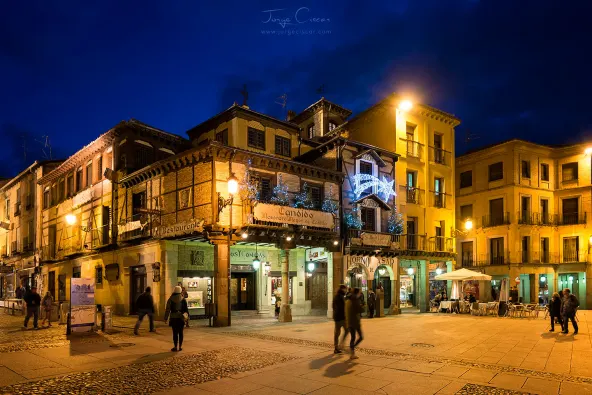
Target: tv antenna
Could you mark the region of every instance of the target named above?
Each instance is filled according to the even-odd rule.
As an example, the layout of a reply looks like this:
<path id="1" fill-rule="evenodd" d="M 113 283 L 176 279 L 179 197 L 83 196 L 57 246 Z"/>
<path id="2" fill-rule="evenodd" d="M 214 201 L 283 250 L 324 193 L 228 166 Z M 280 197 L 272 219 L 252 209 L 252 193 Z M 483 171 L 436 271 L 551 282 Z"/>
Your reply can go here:
<path id="1" fill-rule="evenodd" d="M 465 143 L 467 144 L 472 141 L 480 138 L 481 137 L 475 134 L 469 133 L 471 132 L 467 129 L 465 132 Z"/>
<path id="2" fill-rule="evenodd" d="M 287 105 L 287 94 L 285 93 L 279 97 L 275 99 L 275 103 L 280 105 L 283 109 L 285 109 Z"/>
<path id="3" fill-rule="evenodd" d="M 243 97 L 243 106 L 247 106 L 248 98 L 248 93 L 247 86 L 245 83 L 243 86 L 243 90 L 240 92 Z"/>
<path id="4" fill-rule="evenodd" d="M 44 141 L 34 140 L 43 145 L 42 151 L 44 159 L 48 160 L 52 160 L 52 150 L 49 137 L 48 135 L 45 135 L 41 138 L 45 140 Z"/>

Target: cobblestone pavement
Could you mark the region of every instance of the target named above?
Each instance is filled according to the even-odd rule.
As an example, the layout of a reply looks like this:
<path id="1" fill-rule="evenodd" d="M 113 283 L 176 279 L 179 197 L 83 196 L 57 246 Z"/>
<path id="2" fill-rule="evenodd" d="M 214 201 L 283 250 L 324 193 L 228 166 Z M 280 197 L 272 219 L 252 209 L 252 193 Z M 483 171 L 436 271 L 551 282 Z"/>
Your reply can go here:
<path id="1" fill-rule="evenodd" d="M 580 312 L 580 334 L 567 336 L 547 332 L 546 322 L 541 319 L 518 319 L 427 314 L 363 320 L 364 340 L 358 352 L 359 359 L 350 361 L 347 354 L 334 355 L 332 341 L 333 323 L 321 317 L 306 317 L 291 323 L 279 323 L 273 319 L 241 318 L 233 320 L 233 328 L 208 328 L 205 321 L 194 321 L 186 332 L 182 353 L 170 352 L 171 342 L 170 329 L 162 323 L 157 323 L 157 333 L 148 333 L 148 322 L 143 324 L 140 336 L 133 336 L 134 317 L 117 317 L 114 321 L 116 333 L 66 338 L 64 326 L 36 331 L 21 331 L 22 317 L 0 316 L 0 393 L 21 394 L 75 394 L 79 393 L 102 394 L 154 393 L 161 394 L 287 394 L 291 393 L 338 394 L 545 394 L 564 395 L 592 393 L 592 348 L 589 329 L 592 314 Z"/>

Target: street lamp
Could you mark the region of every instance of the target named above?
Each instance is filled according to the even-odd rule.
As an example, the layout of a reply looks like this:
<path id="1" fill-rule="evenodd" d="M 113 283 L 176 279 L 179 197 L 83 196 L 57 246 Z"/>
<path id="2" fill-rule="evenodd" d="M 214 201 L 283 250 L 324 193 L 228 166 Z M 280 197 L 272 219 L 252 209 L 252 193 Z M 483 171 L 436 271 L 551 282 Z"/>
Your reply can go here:
<path id="1" fill-rule="evenodd" d="M 473 226 L 473 221 L 471 219 L 467 219 L 465 222 L 464 226 L 466 231 L 468 231 L 472 230 Z"/>
<path id="2" fill-rule="evenodd" d="M 436 274 L 438 275 L 442 274 L 442 270 L 441 268 L 437 268 L 436 270 Z"/>
<path id="3" fill-rule="evenodd" d="M 413 106 L 412 102 L 408 100 L 402 100 L 399 104 L 398 109 L 404 112 L 408 112 Z"/>
<path id="4" fill-rule="evenodd" d="M 66 223 L 71 226 L 75 224 L 77 220 L 76 216 L 73 214 L 67 214 L 65 217 Z"/>

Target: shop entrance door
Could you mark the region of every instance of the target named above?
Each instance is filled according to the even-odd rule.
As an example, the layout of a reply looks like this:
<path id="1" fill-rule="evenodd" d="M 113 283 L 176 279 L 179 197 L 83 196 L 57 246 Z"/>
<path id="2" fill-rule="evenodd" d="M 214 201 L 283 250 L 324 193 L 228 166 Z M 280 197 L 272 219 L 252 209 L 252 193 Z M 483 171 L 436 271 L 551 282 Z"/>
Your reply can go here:
<path id="1" fill-rule="evenodd" d="M 311 308 L 316 309 L 326 309 L 328 305 L 327 294 L 327 273 L 318 272 L 314 272 L 307 282 L 309 299 L 311 300 Z"/>
<path id="2" fill-rule="evenodd" d="M 231 310 L 255 310 L 255 281 L 254 273 L 231 273 L 231 280 L 230 288 Z"/>
<path id="3" fill-rule="evenodd" d="M 131 279 L 130 298 L 131 296 L 130 305 L 130 315 L 137 314 L 136 305 L 136 301 L 140 294 L 144 292 L 146 287 L 147 281 L 146 267 L 143 265 L 141 266 L 131 267 Z"/>

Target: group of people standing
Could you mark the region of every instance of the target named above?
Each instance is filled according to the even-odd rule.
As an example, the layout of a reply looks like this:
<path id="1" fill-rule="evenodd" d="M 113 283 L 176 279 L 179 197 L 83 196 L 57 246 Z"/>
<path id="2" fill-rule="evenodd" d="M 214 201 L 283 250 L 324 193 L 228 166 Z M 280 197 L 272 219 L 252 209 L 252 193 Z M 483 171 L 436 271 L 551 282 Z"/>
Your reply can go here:
<path id="1" fill-rule="evenodd" d="M 172 329 L 174 347 L 170 350 L 174 352 L 182 351 L 183 337 L 183 332 L 184 328 L 189 326 L 189 313 L 187 300 L 188 293 L 181 285 L 177 285 L 174 289 L 172 294 L 167 301 L 164 318 L 165 324 L 168 320 L 169 325 Z M 134 334 L 139 336 L 139 328 L 144 318 L 147 314 L 149 318 L 150 332 L 156 332 L 154 325 L 154 315 L 155 311 L 153 298 L 151 294 L 151 288 L 147 287 L 144 293 L 139 296 L 136 302 L 136 307 L 138 314 L 138 319 L 135 326 Z"/>
<path id="2" fill-rule="evenodd" d="M 551 320 L 551 327 L 550 332 L 554 332 L 554 326 L 556 321 L 561 325 L 562 333 L 566 334 L 569 333 L 568 326 L 571 320 L 575 334 L 578 334 L 578 326 L 576 318 L 577 309 L 579 306 L 579 301 L 575 295 L 571 294 L 571 289 L 565 288 L 562 292 L 562 298 L 556 291 L 553 295 L 548 307 Z"/>

